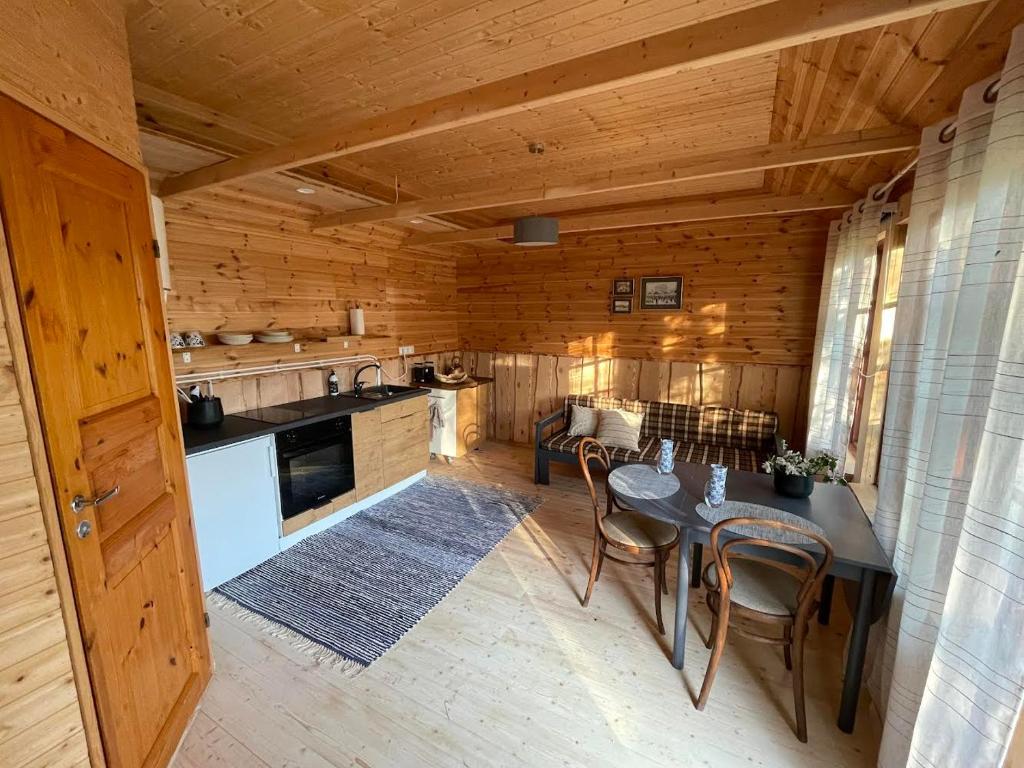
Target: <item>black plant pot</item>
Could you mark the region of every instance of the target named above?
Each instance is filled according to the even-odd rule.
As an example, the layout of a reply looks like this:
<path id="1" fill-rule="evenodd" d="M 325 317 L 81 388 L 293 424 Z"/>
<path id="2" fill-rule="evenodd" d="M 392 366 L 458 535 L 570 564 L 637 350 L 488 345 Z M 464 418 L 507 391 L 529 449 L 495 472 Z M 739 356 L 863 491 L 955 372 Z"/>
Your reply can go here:
<path id="1" fill-rule="evenodd" d="M 814 478 L 810 476 L 789 475 L 777 470 L 774 473 L 774 485 L 777 492 L 782 495 L 794 498 L 806 498 L 810 496 L 814 488 Z"/>

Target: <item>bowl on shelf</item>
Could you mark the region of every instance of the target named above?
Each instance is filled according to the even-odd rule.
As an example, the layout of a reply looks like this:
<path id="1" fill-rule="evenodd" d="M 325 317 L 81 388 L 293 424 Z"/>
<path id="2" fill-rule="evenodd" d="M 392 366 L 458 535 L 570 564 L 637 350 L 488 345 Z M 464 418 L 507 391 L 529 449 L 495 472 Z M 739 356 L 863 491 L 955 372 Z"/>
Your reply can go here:
<path id="1" fill-rule="evenodd" d="M 277 343 L 290 342 L 294 338 L 290 332 L 285 330 L 266 330 L 256 332 L 255 337 L 258 342 L 265 343 Z"/>
<path id="2" fill-rule="evenodd" d="M 248 344 L 252 342 L 254 337 L 252 333 L 218 333 L 217 337 L 220 343 L 233 346 L 239 346 Z"/>

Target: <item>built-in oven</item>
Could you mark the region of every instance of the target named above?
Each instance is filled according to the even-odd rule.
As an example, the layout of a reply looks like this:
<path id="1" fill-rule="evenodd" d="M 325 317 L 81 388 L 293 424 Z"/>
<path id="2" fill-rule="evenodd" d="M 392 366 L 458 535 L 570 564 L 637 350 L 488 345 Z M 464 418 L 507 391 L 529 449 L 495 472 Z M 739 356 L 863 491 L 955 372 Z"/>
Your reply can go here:
<path id="1" fill-rule="evenodd" d="M 347 415 L 332 418 L 276 433 L 276 441 L 282 517 L 288 519 L 308 510 L 322 506 L 330 500 L 354 489 L 354 475 L 351 418 Z"/>

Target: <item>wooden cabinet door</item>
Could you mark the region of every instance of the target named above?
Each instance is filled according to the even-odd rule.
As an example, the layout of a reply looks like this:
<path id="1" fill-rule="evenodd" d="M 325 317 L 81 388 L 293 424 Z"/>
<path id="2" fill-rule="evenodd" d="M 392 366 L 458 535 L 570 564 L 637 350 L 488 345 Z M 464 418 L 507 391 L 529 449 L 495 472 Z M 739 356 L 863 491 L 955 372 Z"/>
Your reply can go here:
<path id="1" fill-rule="evenodd" d="M 362 500 L 382 490 L 384 486 L 382 467 L 382 441 L 380 408 L 368 411 L 352 414 L 352 432 L 356 499 Z"/>
<path id="2" fill-rule="evenodd" d="M 381 415 L 383 478 L 385 488 L 426 469 L 429 458 L 429 433 L 427 403 L 427 397 L 421 396 L 383 406 L 379 410 Z"/>
<path id="3" fill-rule="evenodd" d="M 209 678 L 210 665 L 177 410 L 170 367 L 156 258 L 153 251 L 146 187 L 141 173 L 7 98 L 0 96 L 0 196 L 50 465 L 107 761 L 112 768 L 165 765 L 169 760 Z M 96 499 L 116 489 L 102 505 L 73 508 L 74 498 Z"/>

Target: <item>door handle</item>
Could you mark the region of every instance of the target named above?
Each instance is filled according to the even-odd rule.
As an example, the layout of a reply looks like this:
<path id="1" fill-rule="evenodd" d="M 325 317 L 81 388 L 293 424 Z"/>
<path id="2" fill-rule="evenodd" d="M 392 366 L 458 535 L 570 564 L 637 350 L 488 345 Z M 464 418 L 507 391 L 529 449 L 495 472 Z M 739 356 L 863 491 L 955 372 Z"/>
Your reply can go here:
<path id="1" fill-rule="evenodd" d="M 120 493 L 120 489 L 119 485 L 115 485 L 112 489 L 102 493 L 93 499 L 89 499 L 80 494 L 75 496 L 71 502 L 71 507 L 75 514 L 80 514 L 89 506 L 99 507 Z"/>

